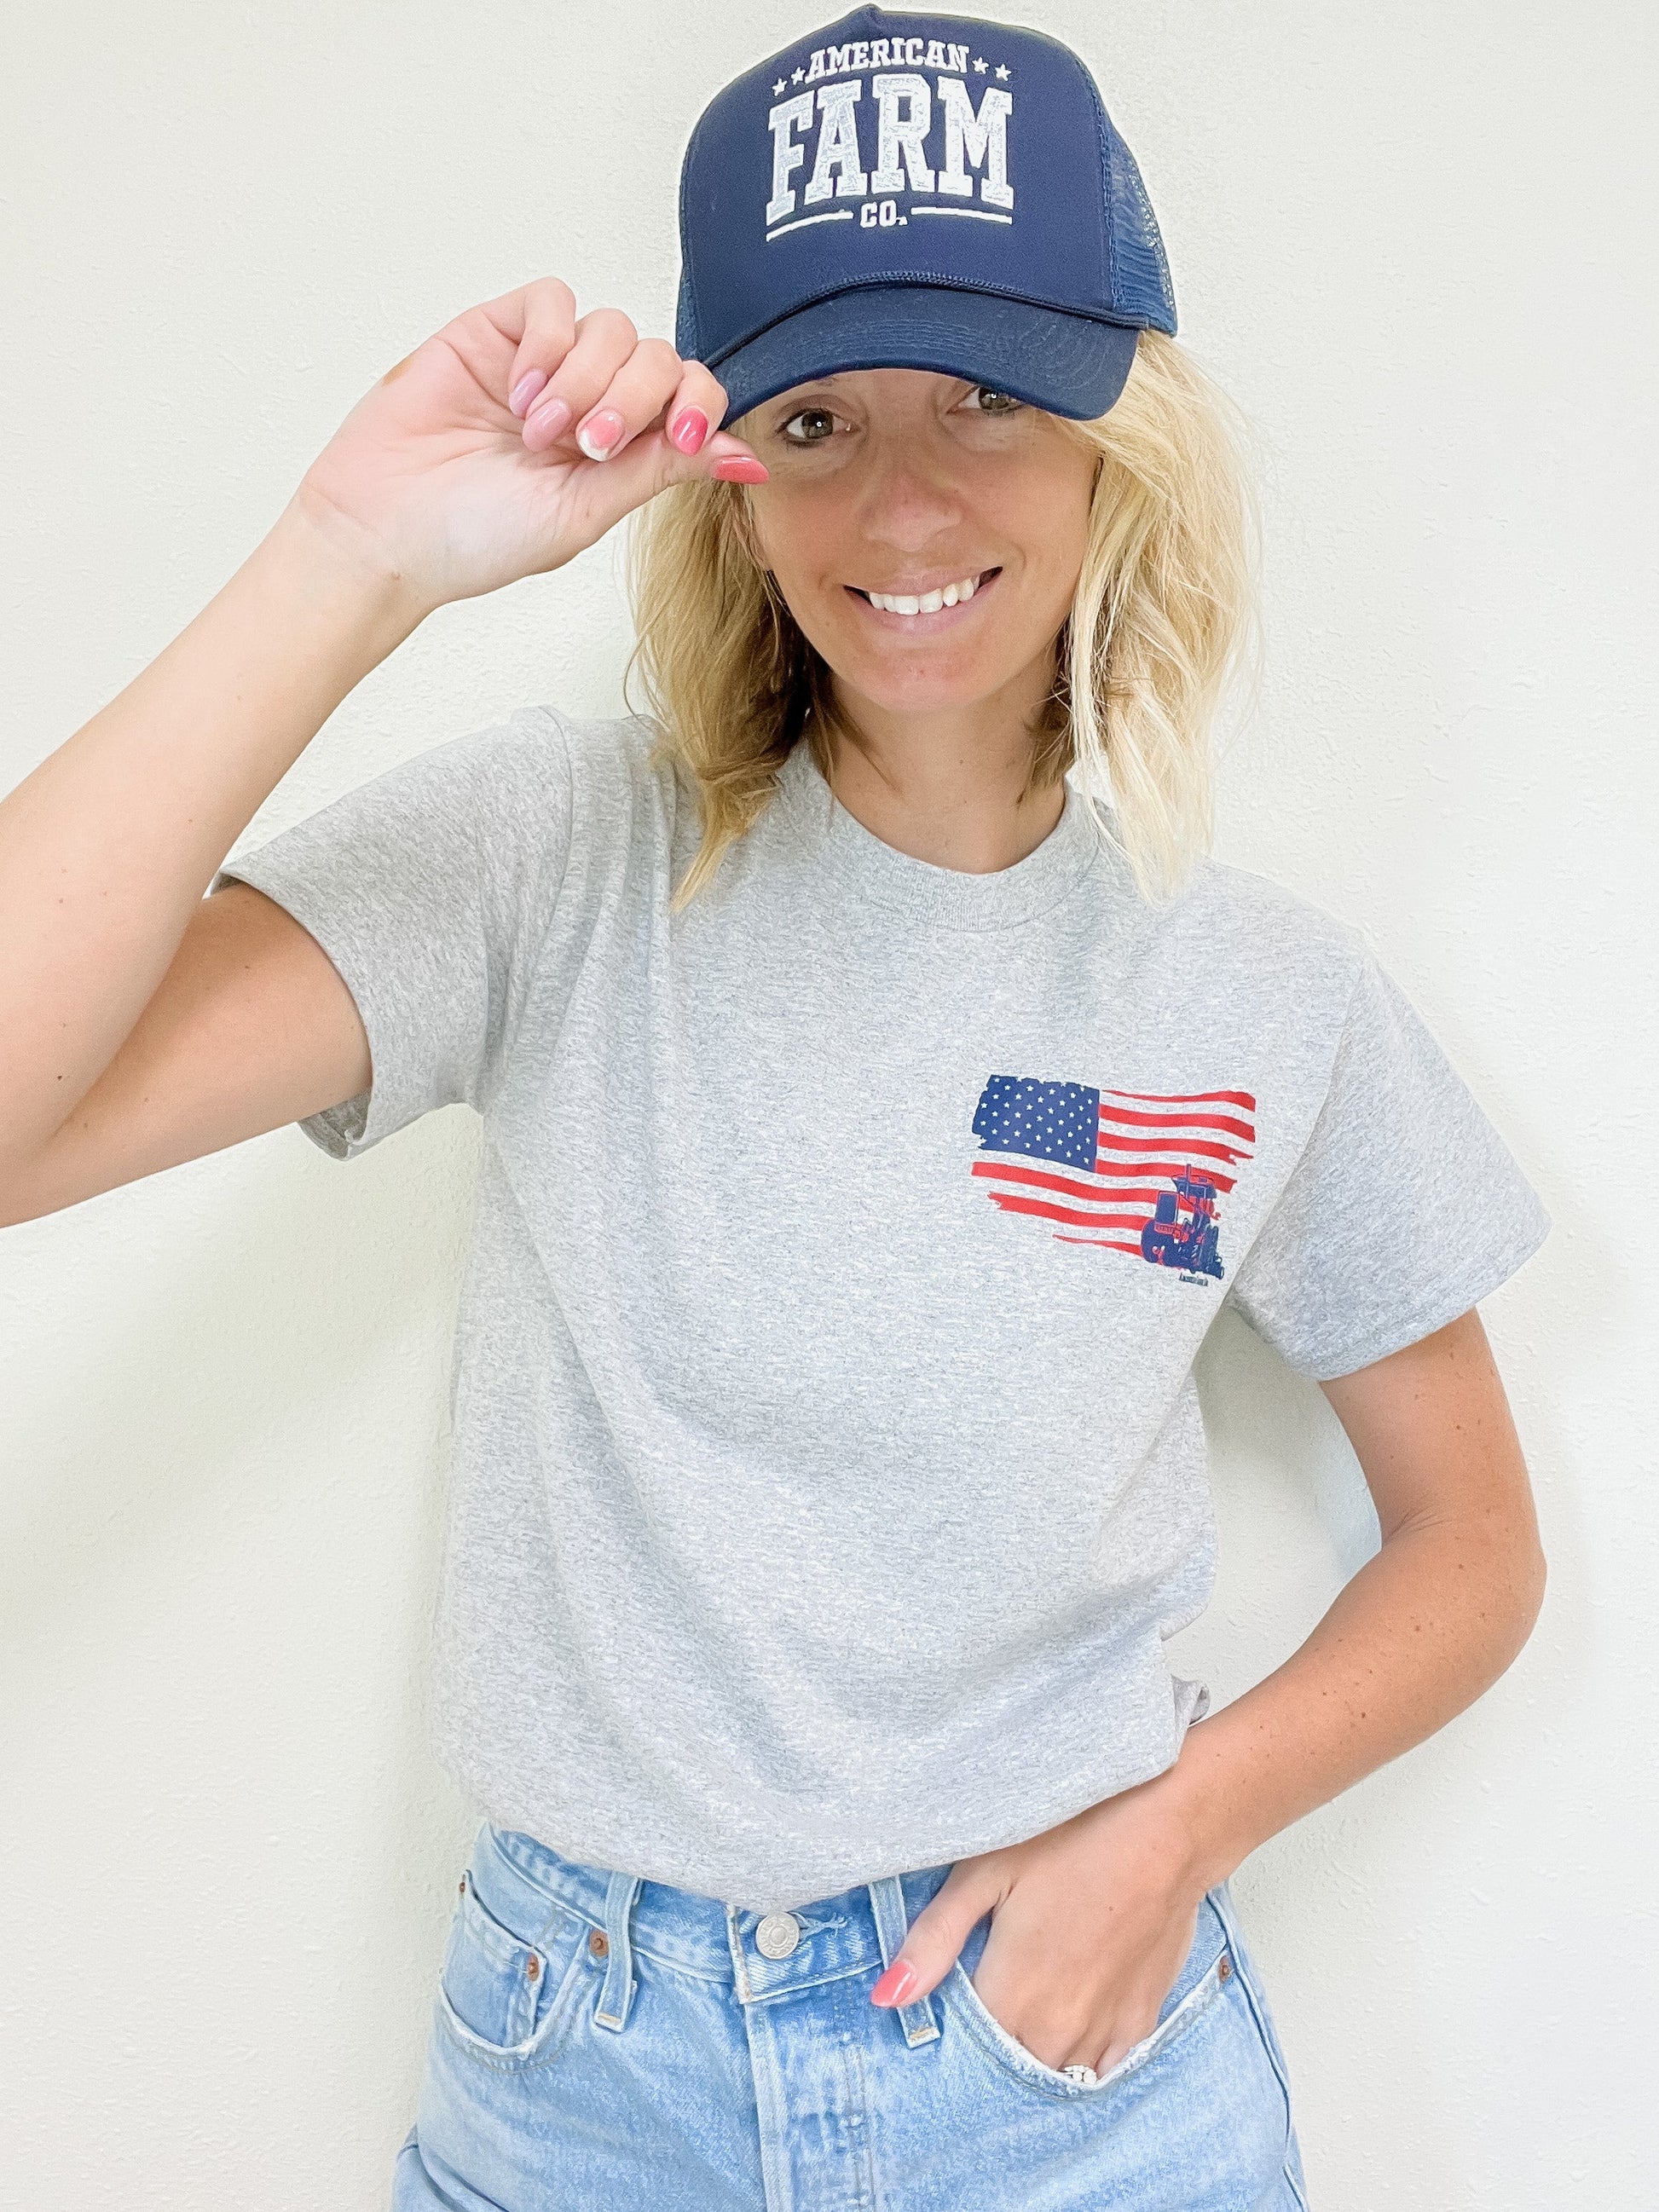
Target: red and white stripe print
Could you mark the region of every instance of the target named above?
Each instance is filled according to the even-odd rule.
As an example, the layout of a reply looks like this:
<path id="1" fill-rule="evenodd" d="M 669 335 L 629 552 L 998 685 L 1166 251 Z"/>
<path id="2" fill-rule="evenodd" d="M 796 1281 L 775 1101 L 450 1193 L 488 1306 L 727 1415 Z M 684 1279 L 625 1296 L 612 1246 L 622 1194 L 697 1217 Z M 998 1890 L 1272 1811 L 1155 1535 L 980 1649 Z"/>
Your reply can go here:
<path id="1" fill-rule="evenodd" d="M 988 1180 L 988 1195 L 1004 1212 L 1030 1215 L 1055 1225 L 1052 1233 L 1061 1241 L 1097 1244 L 1139 1255 L 1141 1232 L 1175 1176 L 1188 1171 L 1214 1182 L 1218 1213 L 1237 1182 L 1236 1170 L 1252 1157 L 1255 1141 L 1255 1097 L 1238 1089 L 1170 1095 L 1103 1089 L 1100 1093 L 1099 1128 L 1093 1170 L 1046 1165 L 1024 1155 L 985 1151 L 972 1160 L 972 1174 Z"/>

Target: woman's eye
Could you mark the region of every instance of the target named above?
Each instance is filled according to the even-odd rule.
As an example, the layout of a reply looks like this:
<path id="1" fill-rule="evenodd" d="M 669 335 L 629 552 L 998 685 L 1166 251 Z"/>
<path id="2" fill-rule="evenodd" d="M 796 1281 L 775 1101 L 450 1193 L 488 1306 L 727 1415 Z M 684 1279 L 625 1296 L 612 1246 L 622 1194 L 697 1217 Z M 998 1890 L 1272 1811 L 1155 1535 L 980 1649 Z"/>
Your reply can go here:
<path id="1" fill-rule="evenodd" d="M 974 410 L 989 414 L 1006 415 L 1018 410 L 1025 404 L 990 386 L 981 386 L 973 388 L 966 397 L 966 402 L 971 404 Z"/>
<path id="2" fill-rule="evenodd" d="M 819 442 L 833 434 L 835 417 L 831 410 L 820 407 L 808 407 L 799 411 L 780 426 L 785 438 L 798 443 Z M 794 428 L 799 424 L 808 426 L 798 434 Z"/>

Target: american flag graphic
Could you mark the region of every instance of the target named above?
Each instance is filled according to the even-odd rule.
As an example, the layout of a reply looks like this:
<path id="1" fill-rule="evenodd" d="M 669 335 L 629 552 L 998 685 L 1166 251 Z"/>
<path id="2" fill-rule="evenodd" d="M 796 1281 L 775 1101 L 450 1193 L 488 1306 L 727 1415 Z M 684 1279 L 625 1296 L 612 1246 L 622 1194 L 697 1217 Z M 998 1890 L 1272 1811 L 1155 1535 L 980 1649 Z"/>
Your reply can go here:
<path id="1" fill-rule="evenodd" d="M 971 1127 L 981 1146 L 970 1166 L 999 1209 L 1054 1224 L 1051 1233 L 1060 1241 L 1100 1245 L 1200 1277 L 1222 1278 L 1218 1233 L 1222 1206 L 1255 1143 L 1255 1097 L 1243 1089 L 1160 1095 L 996 1074 L 983 1087 Z"/>

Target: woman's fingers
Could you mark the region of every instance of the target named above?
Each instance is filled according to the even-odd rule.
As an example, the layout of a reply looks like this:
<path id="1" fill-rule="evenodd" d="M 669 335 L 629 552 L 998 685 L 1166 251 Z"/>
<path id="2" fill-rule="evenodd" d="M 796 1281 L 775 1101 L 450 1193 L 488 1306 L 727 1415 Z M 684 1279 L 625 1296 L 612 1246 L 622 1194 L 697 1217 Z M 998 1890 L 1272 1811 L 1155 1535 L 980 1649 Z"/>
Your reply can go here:
<path id="1" fill-rule="evenodd" d="M 672 346 L 661 339 L 642 339 L 624 312 L 606 307 L 577 317 L 574 291 L 562 279 L 547 276 L 471 309 L 454 329 L 473 321 L 489 341 L 464 349 L 471 367 L 521 422 L 524 449 L 539 454 L 568 440 L 593 461 L 616 457 L 641 432 L 660 422 L 668 442 L 679 457 L 726 460 L 748 481 L 764 481 L 764 471 L 746 444 L 716 435 L 726 410 L 726 392 L 702 362 L 681 359 Z M 512 347 L 502 370 L 501 342 Z"/>
<path id="2" fill-rule="evenodd" d="M 505 394 L 510 411 L 520 418 L 526 450 L 538 453 L 569 439 L 593 462 L 617 457 L 641 433 L 660 423 L 673 452 L 687 459 L 707 451 L 711 462 L 722 459 L 750 481 L 763 481 L 763 471 L 741 441 L 715 439 L 727 404 L 725 390 L 703 363 L 682 360 L 672 346 L 659 339 L 641 339 L 630 319 L 618 309 L 601 308 L 576 318 L 574 294 L 563 281 L 549 276 L 486 304 L 483 311 L 502 336 L 515 339 Z"/>
<path id="3" fill-rule="evenodd" d="M 574 447 L 588 463 L 610 465 L 603 479 L 594 474 L 592 514 L 605 517 L 602 527 L 675 481 L 705 474 L 750 483 L 766 482 L 767 472 L 749 446 L 719 429 L 726 412 L 726 391 L 704 363 L 683 359 L 666 340 L 641 337 L 629 316 L 616 308 L 599 308 L 578 318 L 569 286 L 548 277 L 487 304 L 483 310 L 500 335 L 514 342 L 503 393 L 510 411 L 520 418 L 522 447 L 532 455 Z"/>
<path id="4" fill-rule="evenodd" d="M 701 362 L 683 361 L 665 345 L 659 363 L 665 378 L 672 373 L 672 390 L 654 410 L 650 403 L 661 387 L 654 374 L 641 378 L 637 408 L 633 404 L 632 363 L 617 375 L 601 407 L 577 426 L 578 442 L 590 459 L 611 460 L 643 432 L 660 430 L 664 453 L 650 464 L 664 483 L 690 473 L 713 473 L 733 481 L 766 482 L 768 473 L 747 443 L 719 429 L 726 410 L 726 391 Z M 702 455 L 707 466 L 691 472 L 674 465 Z M 618 416 L 625 422 L 623 432 L 615 432 Z M 669 473 L 662 476 L 661 459 L 670 462 Z"/>
<path id="5" fill-rule="evenodd" d="M 523 441 L 527 450 L 539 453 L 571 431 L 575 424 L 598 409 L 611 384 L 641 343 L 632 321 L 620 310 L 599 307 L 580 318 L 574 325 L 574 342 L 555 368 L 524 417 Z"/>
<path id="6" fill-rule="evenodd" d="M 485 310 L 505 335 L 517 341 L 507 380 L 507 402 L 510 410 L 520 418 L 526 415 L 575 342 L 577 324 L 574 294 L 564 281 L 548 276 L 488 306 Z"/>
<path id="7" fill-rule="evenodd" d="M 690 456 L 698 453 L 725 417 L 726 392 L 710 371 L 700 362 L 688 361 L 682 363 L 680 381 L 666 409 L 665 421 L 669 442 L 681 453 Z"/>
<path id="8" fill-rule="evenodd" d="M 750 445 L 732 434 L 719 430 L 727 410 L 727 392 L 711 372 L 700 362 L 686 362 L 684 376 L 666 415 L 667 440 L 678 453 L 690 457 L 705 453 L 710 465 L 709 472 L 726 480 L 755 483 L 768 481 L 768 471 Z"/>
<path id="9" fill-rule="evenodd" d="M 522 418 L 574 343 L 577 322 L 574 293 L 563 280 L 549 275 L 472 307 L 456 319 L 441 335 L 450 337 L 465 361 L 495 399 L 505 402 L 513 414 Z"/>
<path id="10" fill-rule="evenodd" d="M 629 439 L 659 419 L 682 378 L 682 364 L 673 348 L 660 339 L 641 340 L 612 378 L 599 402 L 574 423 L 573 435 L 589 460 L 603 460 L 619 452 Z"/>
<path id="11" fill-rule="evenodd" d="M 702 476 L 754 483 L 766 482 L 768 473 L 749 447 L 724 432 L 711 433 L 696 454 L 687 456 L 670 442 L 665 428 L 657 424 L 635 437 L 611 459 L 599 464 L 578 463 L 586 512 L 602 531 L 671 485 Z"/>
<path id="12" fill-rule="evenodd" d="M 671 343 L 641 337 L 625 313 L 606 307 L 579 317 L 570 286 L 547 276 L 464 311 L 388 371 L 356 407 L 307 473 L 307 494 L 354 520 L 396 573 L 433 606 L 495 589 L 524 575 L 558 568 L 659 490 L 690 477 L 736 472 L 740 482 L 763 483 L 767 474 L 748 447 L 720 430 L 727 396 L 705 365 L 682 360 Z"/>

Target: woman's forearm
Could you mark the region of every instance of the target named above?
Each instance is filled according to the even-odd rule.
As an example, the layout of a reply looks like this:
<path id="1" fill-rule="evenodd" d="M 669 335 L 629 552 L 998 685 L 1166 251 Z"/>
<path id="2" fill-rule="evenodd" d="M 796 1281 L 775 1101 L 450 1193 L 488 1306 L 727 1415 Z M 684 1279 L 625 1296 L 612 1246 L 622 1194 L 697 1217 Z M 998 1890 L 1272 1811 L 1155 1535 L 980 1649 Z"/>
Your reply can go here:
<path id="1" fill-rule="evenodd" d="M 1358 1454 L 1385 1534 L 1381 1551 L 1348 1583 L 1306 1643 L 1266 1680 L 1216 1715 L 1190 1727 L 1174 1765 L 1019 1842 L 961 1860 L 914 1922 L 875 2001 L 907 2002 L 935 1988 L 980 1917 L 994 1916 L 974 1983 L 1000 2021 L 1054 2066 L 1079 2062 L 1102 2072 L 1151 2031 L 1193 1938 L 1199 1901 L 1267 1838 L 1441 1727 L 1500 1674 L 1524 1642 L 1542 1600 L 1543 1565 L 1525 1463 L 1479 1314 L 1473 1310 L 1419 1341 L 1323 1387 Z"/>
<path id="2" fill-rule="evenodd" d="M 0 802 L 0 1178 L 43 1148 L 109 1065 L 157 988 L 211 876 L 255 811 L 338 703 L 420 621 L 395 579 L 376 574 L 326 519 L 307 519 L 296 501 L 212 600 L 125 688 Z"/>
<path id="3" fill-rule="evenodd" d="M 1218 1713 L 1190 1727 L 1178 1760 L 1164 1778 L 1192 1836 L 1194 1869 L 1205 1888 L 1228 1876 L 1258 1844 L 1443 1727 L 1501 1675 L 1526 1641 L 1541 1604 L 1545 1569 L 1529 1516 L 1469 1515 L 1400 1526 L 1346 1586 L 1306 1642 L 1279 1668 Z"/>

